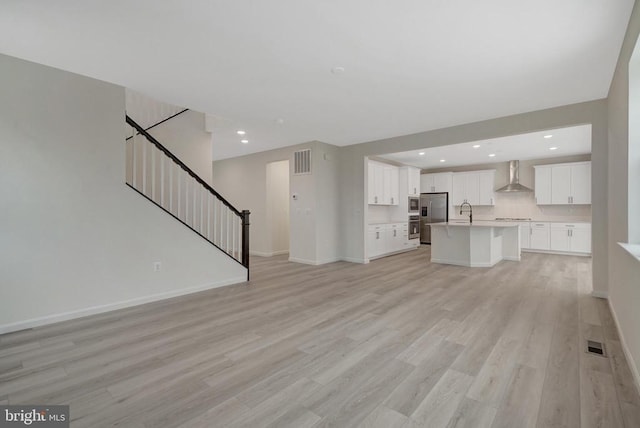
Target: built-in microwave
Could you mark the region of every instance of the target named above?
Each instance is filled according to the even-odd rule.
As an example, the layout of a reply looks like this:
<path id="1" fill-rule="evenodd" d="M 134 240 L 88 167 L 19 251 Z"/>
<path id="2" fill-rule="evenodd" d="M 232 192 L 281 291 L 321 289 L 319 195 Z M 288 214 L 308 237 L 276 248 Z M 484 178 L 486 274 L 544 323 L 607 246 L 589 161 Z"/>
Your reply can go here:
<path id="1" fill-rule="evenodd" d="M 408 213 L 413 214 L 419 214 L 420 197 L 409 196 L 408 199 Z"/>

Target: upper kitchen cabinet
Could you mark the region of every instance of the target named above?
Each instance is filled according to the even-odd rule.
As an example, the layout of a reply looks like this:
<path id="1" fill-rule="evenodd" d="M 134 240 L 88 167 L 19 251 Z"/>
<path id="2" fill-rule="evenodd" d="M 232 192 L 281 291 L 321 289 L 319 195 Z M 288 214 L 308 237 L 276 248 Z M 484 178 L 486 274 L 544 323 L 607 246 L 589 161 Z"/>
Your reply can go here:
<path id="1" fill-rule="evenodd" d="M 534 188 L 536 204 L 540 205 L 544 205 L 551 204 L 551 167 L 534 166 L 535 170 L 535 186 Z"/>
<path id="2" fill-rule="evenodd" d="M 578 162 L 576 163 L 558 164 L 534 166 L 535 170 L 535 189 L 536 203 L 539 205 L 560 205 L 583 204 L 591 204 L 591 162 Z"/>
<path id="3" fill-rule="evenodd" d="M 452 192 L 452 181 L 453 173 L 449 172 L 445 172 L 441 173 L 423 174 L 420 177 L 420 191 L 424 193 L 447 192 Z"/>
<path id="4" fill-rule="evenodd" d="M 397 167 L 373 161 L 368 161 L 368 204 L 373 205 L 398 205 L 399 201 L 399 170 Z"/>
<path id="5" fill-rule="evenodd" d="M 418 196 L 421 192 L 421 181 L 420 170 L 419 168 L 411 167 L 407 167 L 407 194 L 410 196 Z"/>
<path id="6" fill-rule="evenodd" d="M 452 199 L 454 206 L 459 206 L 463 203 L 466 202 L 472 205 L 494 205 L 495 170 L 487 170 L 483 171 L 477 171 L 457 173 L 453 173 Z"/>
<path id="7" fill-rule="evenodd" d="M 383 184 L 384 188 L 383 195 L 383 205 L 398 205 L 399 197 L 399 168 L 394 166 L 388 165 L 384 166 Z"/>
<path id="8" fill-rule="evenodd" d="M 479 171 L 478 173 L 479 189 L 479 196 L 478 205 L 482 205 L 493 206 L 495 202 L 494 192 L 495 180 L 495 170 Z"/>

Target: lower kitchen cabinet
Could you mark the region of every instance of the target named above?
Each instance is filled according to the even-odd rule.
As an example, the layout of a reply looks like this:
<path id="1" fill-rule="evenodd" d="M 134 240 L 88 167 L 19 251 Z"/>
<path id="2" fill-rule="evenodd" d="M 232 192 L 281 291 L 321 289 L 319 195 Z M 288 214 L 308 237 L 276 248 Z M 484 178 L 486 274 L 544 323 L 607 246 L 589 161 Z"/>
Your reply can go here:
<path id="1" fill-rule="evenodd" d="M 384 232 L 382 226 L 376 226 L 374 227 L 370 226 L 368 232 L 368 238 L 367 242 L 368 256 L 369 258 L 376 257 L 383 254 L 384 248 L 383 242 L 384 240 Z"/>
<path id="2" fill-rule="evenodd" d="M 591 253 L 591 229 L 590 224 L 584 223 L 552 223 L 550 227 L 550 250 L 564 252 Z"/>
<path id="3" fill-rule="evenodd" d="M 420 239 L 408 240 L 408 223 L 390 223 L 388 224 L 370 225 L 368 229 L 367 246 L 368 258 L 370 259 L 397 252 L 409 249 L 418 248 Z"/>
<path id="4" fill-rule="evenodd" d="M 550 250 L 549 233 L 549 223 L 532 222 L 530 226 L 531 227 L 530 238 L 530 242 L 529 249 L 544 250 Z"/>
<path id="5" fill-rule="evenodd" d="M 564 253 L 591 254 L 591 223 L 535 222 L 520 222 L 521 244 L 522 250 L 536 250 Z"/>
<path id="6" fill-rule="evenodd" d="M 527 222 L 517 222 L 520 226 L 520 232 L 521 248 L 524 249 L 529 249 L 531 240 L 530 238 L 531 232 L 530 222 L 526 221 Z"/>

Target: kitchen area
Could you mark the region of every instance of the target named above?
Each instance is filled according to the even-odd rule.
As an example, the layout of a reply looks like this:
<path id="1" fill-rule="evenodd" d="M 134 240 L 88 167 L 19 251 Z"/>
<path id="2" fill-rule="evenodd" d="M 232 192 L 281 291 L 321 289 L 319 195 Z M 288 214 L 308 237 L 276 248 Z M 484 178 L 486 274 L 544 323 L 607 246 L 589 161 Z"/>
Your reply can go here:
<path id="1" fill-rule="evenodd" d="M 503 259 L 518 261 L 522 251 L 584 256 L 591 256 L 591 130 L 590 124 L 521 135 L 384 155 L 368 160 L 366 225 L 367 229 L 366 253 L 369 260 L 416 249 L 423 245 L 431 245 L 431 262 L 476 266 L 491 266 Z M 462 234 L 461 226 L 469 229 L 464 249 L 454 245 L 452 236 Z M 489 253 L 493 256 L 474 262 L 470 248 L 477 253 Z M 503 233 L 510 238 L 495 239 Z M 480 232 L 481 227 L 492 231 Z"/>

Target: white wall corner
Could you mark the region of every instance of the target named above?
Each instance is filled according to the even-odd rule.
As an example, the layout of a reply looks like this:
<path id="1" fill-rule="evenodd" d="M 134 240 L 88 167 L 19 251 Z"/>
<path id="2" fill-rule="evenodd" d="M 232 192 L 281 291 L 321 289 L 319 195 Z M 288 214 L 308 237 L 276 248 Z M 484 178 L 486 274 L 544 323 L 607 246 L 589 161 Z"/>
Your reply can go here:
<path id="1" fill-rule="evenodd" d="M 638 368 L 635 364 L 635 361 L 628 347 L 618 321 L 618 319 L 611 300 L 609 298 L 608 303 L 615 325 L 619 336 L 623 351 L 629 367 L 632 374 L 637 393 L 640 394 L 640 373 Z"/>
<path id="2" fill-rule="evenodd" d="M 608 299 L 608 291 L 594 290 L 591 292 L 591 296 L 594 297 L 599 298 Z"/>
<path id="3" fill-rule="evenodd" d="M 358 258 L 346 257 L 342 257 L 341 260 L 344 261 L 354 263 L 365 264 L 367 264 L 371 261 L 368 259 Z"/>

